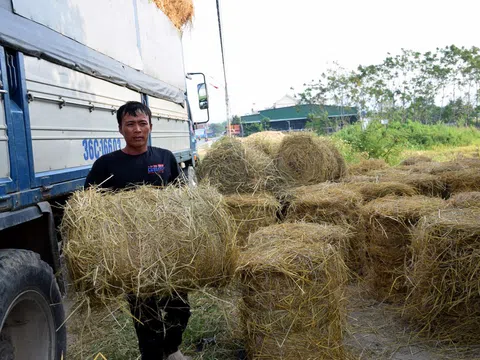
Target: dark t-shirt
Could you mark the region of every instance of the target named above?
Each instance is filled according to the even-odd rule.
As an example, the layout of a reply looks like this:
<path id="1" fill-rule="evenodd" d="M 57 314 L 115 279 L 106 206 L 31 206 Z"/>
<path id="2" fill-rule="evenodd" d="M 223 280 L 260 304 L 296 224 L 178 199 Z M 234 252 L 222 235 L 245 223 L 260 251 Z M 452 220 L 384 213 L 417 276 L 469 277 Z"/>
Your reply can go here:
<path id="1" fill-rule="evenodd" d="M 179 177 L 180 171 L 175 157 L 171 151 L 164 149 L 153 147 L 149 147 L 145 153 L 138 155 L 129 155 L 120 150 L 101 156 L 93 165 L 85 181 L 85 188 L 95 184 L 105 188 L 110 188 L 114 190 L 122 189 L 133 185 L 148 184 L 158 186 L 163 186 L 171 183 Z"/>

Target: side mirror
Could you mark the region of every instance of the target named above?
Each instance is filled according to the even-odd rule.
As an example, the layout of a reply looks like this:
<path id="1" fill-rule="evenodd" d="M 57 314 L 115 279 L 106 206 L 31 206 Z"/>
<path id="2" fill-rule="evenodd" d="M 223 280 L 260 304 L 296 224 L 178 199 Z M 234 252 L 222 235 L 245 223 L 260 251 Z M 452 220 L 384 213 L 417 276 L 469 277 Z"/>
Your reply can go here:
<path id="1" fill-rule="evenodd" d="M 197 85 L 197 89 L 199 102 L 199 107 L 201 110 L 205 110 L 208 109 L 209 105 L 208 104 L 208 96 L 207 92 L 206 85 L 205 83 L 201 83 Z"/>

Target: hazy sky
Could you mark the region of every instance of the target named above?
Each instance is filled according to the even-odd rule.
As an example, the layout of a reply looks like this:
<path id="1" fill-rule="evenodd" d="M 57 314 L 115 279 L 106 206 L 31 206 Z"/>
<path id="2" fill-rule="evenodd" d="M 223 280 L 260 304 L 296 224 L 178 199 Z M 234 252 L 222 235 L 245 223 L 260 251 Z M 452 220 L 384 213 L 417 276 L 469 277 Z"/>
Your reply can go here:
<path id="1" fill-rule="evenodd" d="M 221 0 L 228 87 L 232 115 L 241 115 L 270 106 L 294 87 L 297 92 L 301 91 L 303 84 L 317 78 L 336 61 L 348 69 L 354 69 L 360 64 L 367 65 L 381 62 L 389 52 L 395 55 L 403 48 L 421 51 L 426 51 L 452 44 L 469 47 L 480 46 L 480 0 L 404 0 L 400 1 L 382 0 L 333 0 L 329 1 L 299 0 L 294 1 L 274 0 Z M 215 0 L 194 0 L 196 15 L 191 28 L 184 32 L 185 63 L 188 71 L 202 71 L 212 77 L 209 88 L 212 122 L 224 121 L 225 108 L 223 104 L 223 76 L 216 18 Z"/>

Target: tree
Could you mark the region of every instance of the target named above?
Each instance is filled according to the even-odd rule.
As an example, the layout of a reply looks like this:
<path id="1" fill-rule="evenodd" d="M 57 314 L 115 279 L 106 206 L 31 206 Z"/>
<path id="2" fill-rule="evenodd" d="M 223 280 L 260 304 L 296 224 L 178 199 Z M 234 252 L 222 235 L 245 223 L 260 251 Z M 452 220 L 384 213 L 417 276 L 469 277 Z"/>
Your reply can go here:
<path id="1" fill-rule="evenodd" d="M 239 116 L 235 115 L 234 115 L 231 121 L 231 125 L 240 125 L 241 123 L 241 118 Z"/>
<path id="2" fill-rule="evenodd" d="M 226 122 L 221 122 L 223 123 L 213 123 L 209 124 L 209 128 L 211 132 L 212 132 L 214 136 L 221 136 L 226 130 Z"/>
<path id="3" fill-rule="evenodd" d="M 312 130 L 316 133 L 320 135 L 326 134 L 330 131 L 327 130 L 333 125 L 328 117 L 328 112 L 324 111 L 322 111 L 317 113 L 312 113 L 308 115 L 308 120 L 305 127 Z"/>
<path id="4" fill-rule="evenodd" d="M 270 118 L 266 117 L 263 117 L 260 121 L 260 127 L 262 131 L 266 131 L 270 129 Z"/>

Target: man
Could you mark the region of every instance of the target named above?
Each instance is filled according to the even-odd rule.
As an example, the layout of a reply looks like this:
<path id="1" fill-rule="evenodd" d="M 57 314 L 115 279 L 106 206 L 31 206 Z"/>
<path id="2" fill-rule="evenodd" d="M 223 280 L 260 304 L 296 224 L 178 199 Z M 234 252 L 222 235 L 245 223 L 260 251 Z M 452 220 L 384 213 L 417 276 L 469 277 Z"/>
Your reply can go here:
<path id="1" fill-rule="evenodd" d="M 116 190 L 140 184 L 149 184 L 159 186 L 163 186 L 179 180 L 180 172 L 175 156 L 168 150 L 148 146 L 149 135 L 152 129 L 151 110 L 140 102 L 130 101 L 119 108 L 117 112 L 118 127 L 126 142 L 126 146 L 122 149 L 102 156 L 94 164 L 86 179 L 85 187 L 95 185 Z M 136 331 L 142 360 L 157 360 L 165 358 L 169 360 L 183 360 L 188 359 L 177 349 L 182 341 L 182 336 L 190 316 L 190 310 L 186 294 L 164 298 L 154 297 L 146 299 L 139 299 L 134 296 L 128 298 L 133 316 Z M 162 311 L 166 314 L 163 318 Z"/>

